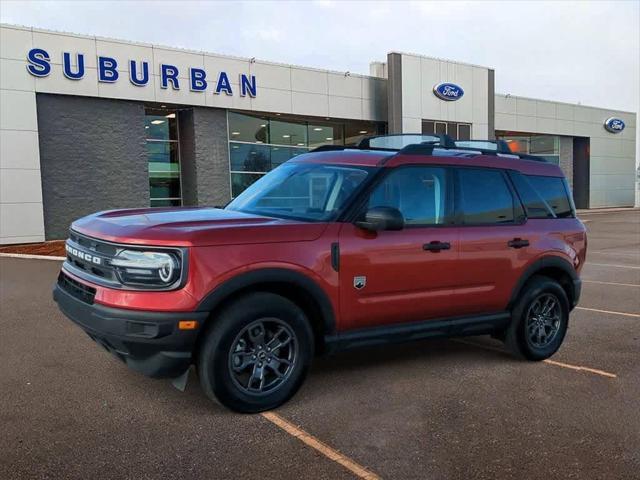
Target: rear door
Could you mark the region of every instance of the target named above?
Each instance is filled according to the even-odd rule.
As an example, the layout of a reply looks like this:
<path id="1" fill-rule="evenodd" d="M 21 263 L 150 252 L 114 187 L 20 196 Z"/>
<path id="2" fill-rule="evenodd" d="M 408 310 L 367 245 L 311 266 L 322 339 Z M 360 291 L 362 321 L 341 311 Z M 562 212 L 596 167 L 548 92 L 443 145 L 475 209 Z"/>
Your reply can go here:
<path id="1" fill-rule="evenodd" d="M 504 310 L 522 268 L 529 261 L 527 230 L 524 223 L 526 221 L 522 207 L 505 172 L 499 169 L 457 167 L 456 172 L 456 217 L 459 224 L 460 252 L 460 281 L 454 293 L 452 314 L 458 315 L 492 313 Z"/>
<path id="2" fill-rule="evenodd" d="M 451 295 L 457 283 L 458 229 L 453 223 L 452 171 L 447 168 L 415 165 L 392 168 L 368 196 L 363 212 L 372 207 L 383 206 L 398 208 L 405 218 L 405 229 L 398 231 L 369 232 L 351 224 L 344 224 L 340 233 L 340 292 L 341 314 L 346 328 L 358 328 L 444 317 L 449 315 L 452 303 Z"/>

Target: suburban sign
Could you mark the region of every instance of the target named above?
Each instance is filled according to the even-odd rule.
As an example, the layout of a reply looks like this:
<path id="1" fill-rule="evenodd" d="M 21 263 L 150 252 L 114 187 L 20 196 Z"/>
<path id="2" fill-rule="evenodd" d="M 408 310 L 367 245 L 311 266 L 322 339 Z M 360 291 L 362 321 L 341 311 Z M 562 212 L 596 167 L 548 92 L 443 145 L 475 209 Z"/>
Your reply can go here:
<path id="1" fill-rule="evenodd" d="M 210 84 L 214 94 L 234 95 L 231 81 L 227 73 L 221 70 L 215 79 L 208 78 L 206 71 L 200 68 L 189 68 L 187 78 L 179 78 L 180 73 L 178 67 L 168 64 L 159 64 L 158 69 L 160 88 L 178 90 L 187 83 L 190 90 L 196 92 L 203 92 L 207 90 Z M 32 48 L 27 55 L 27 69 L 30 74 L 37 77 L 46 77 L 52 72 L 51 58 L 46 50 L 38 48 Z M 81 80 L 85 74 L 85 54 L 77 53 L 73 56 L 68 52 L 63 52 L 62 59 L 62 72 L 66 78 L 75 81 Z M 104 83 L 113 83 L 118 81 L 121 73 L 116 59 L 104 56 L 97 56 L 97 73 L 98 81 Z M 149 62 L 143 61 L 129 60 L 128 76 L 131 83 L 138 87 L 148 86 L 150 78 Z M 246 96 L 255 97 L 257 93 L 256 79 L 255 75 L 240 74 L 238 81 L 240 96 Z"/>
<path id="2" fill-rule="evenodd" d="M 604 126 L 606 130 L 612 133 L 619 133 L 623 131 L 625 127 L 625 123 L 623 120 L 613 117 L 611 117 L 604 121 Z"/>
<path id="3" fill-rule="evenodd" d="M 433 89 L 434 94 L 439 98 L 446 101 L 455 101 L 460 99 L 464 94 L 464 90 L 459 86 L 455 84 L 451 83 L 441 83 L 434 86 Z"/>

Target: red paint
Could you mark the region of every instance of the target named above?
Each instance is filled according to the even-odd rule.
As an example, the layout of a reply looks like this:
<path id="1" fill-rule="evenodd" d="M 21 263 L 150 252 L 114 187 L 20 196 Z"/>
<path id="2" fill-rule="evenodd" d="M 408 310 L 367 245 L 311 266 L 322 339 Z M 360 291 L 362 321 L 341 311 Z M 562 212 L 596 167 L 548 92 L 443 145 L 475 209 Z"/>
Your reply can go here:
<path id="1" fill-rule="evenodd" d="M 585 228 L 578 219 L 529 220 L 524 225 L 423 227 L 371 233 L 348 223 L 310 223 L 270 218 L 211 208 L 188 208 L 184 209 L 144 209 L 103 212 L 75 221 L 72 228 L 89 236 L 125 244 L 187 247 L 189 251 L 188 280 L 182 289 L 166 292 L 145 292 L 118 290 L 92 285 L 97 291 L 95 301 L 103 305 L 140 310 L 171 311 L 194 311 L 205 296 L 224 282 L 248 271 L 274 267 L 289 269 L 306 275 L 324 291 L 332 303 L 338 330 L 342 330 L 425 319 L 504 310 L 518 280 L 532 263 L 543 256 L 557 256 L 567 260 L 580 271 L 585 260 L 586 248 Z M 401 155 L 346 150 L 305 155 L 298 161 L 375 166 L 388 161 L 382 168 L 394 168 L 408 163 L 480 166 L 515 169 L 527 174 L 562 176 L 560 169 L 552 164 L 492 156 L 468 158 Z M 432 241 L 449 242 L 452 248 L 436 252 L 423 251 L 422 245 Z M 340 244 L 340 273 L 331 266 L 331 246 L 335 241 Z M 519 249 L 509 248 L 506 242 L 516 237 L 530 240 L 530 247 Z M 367 286 L 361 290 L 354 289 L 354 276 L 367 276 Z"/>

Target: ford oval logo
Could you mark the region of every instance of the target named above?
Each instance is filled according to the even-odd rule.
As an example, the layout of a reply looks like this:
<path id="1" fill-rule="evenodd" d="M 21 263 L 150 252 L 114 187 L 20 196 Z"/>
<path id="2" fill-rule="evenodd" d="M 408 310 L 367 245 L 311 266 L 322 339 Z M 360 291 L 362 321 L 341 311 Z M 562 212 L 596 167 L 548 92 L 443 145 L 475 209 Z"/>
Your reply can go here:
<path id="1" fill-rule="evenodd" d="M 455 84 L 451 83 L 441 83 L 434 86 L 433 91 L 436 96 L 441 99 L 447 101 L 454 101 L 458 100 L 463 97 L 464 91 L 461 87 Z"/>
<path id="2" fill-rule="evenodd" d="M 623 131 L 625 127 L 625 124 L 623 120 L 614 117 L 610 117 L 605 121 L 604 126 L 606 130 L 612 133 L 619 133 Z"/>

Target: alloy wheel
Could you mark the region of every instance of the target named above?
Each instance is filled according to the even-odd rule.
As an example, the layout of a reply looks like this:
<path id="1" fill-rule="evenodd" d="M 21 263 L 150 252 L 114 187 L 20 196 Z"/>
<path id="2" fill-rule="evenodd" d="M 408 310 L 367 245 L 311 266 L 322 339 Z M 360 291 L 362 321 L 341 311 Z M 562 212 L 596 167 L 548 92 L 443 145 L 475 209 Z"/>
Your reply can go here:
<path id="1" fill-rule="evenodd" d="M 526 333 L 528 342 L 534 347 L 539 349 L 546 348 L 556 337 L 560 329 L 562 321 L 562 309 L 558 298 L 554 295 L 550 293 L 543 293 L 534 299 L 528 308 L 526 320 Z"/>
<path id="2" fill-rule="evenodd" d="M 294 332 L 287 324 L 276 318 L 263 318 L 254 321 L 242 329 L 236 337 L 230 349 L 228 362 L 230 375 L 237 387 L 246 393 L 253 395 L 262 395 L 273 392 L 287 380 L 293 369 L 298 356 L 298 342 Z"/>

